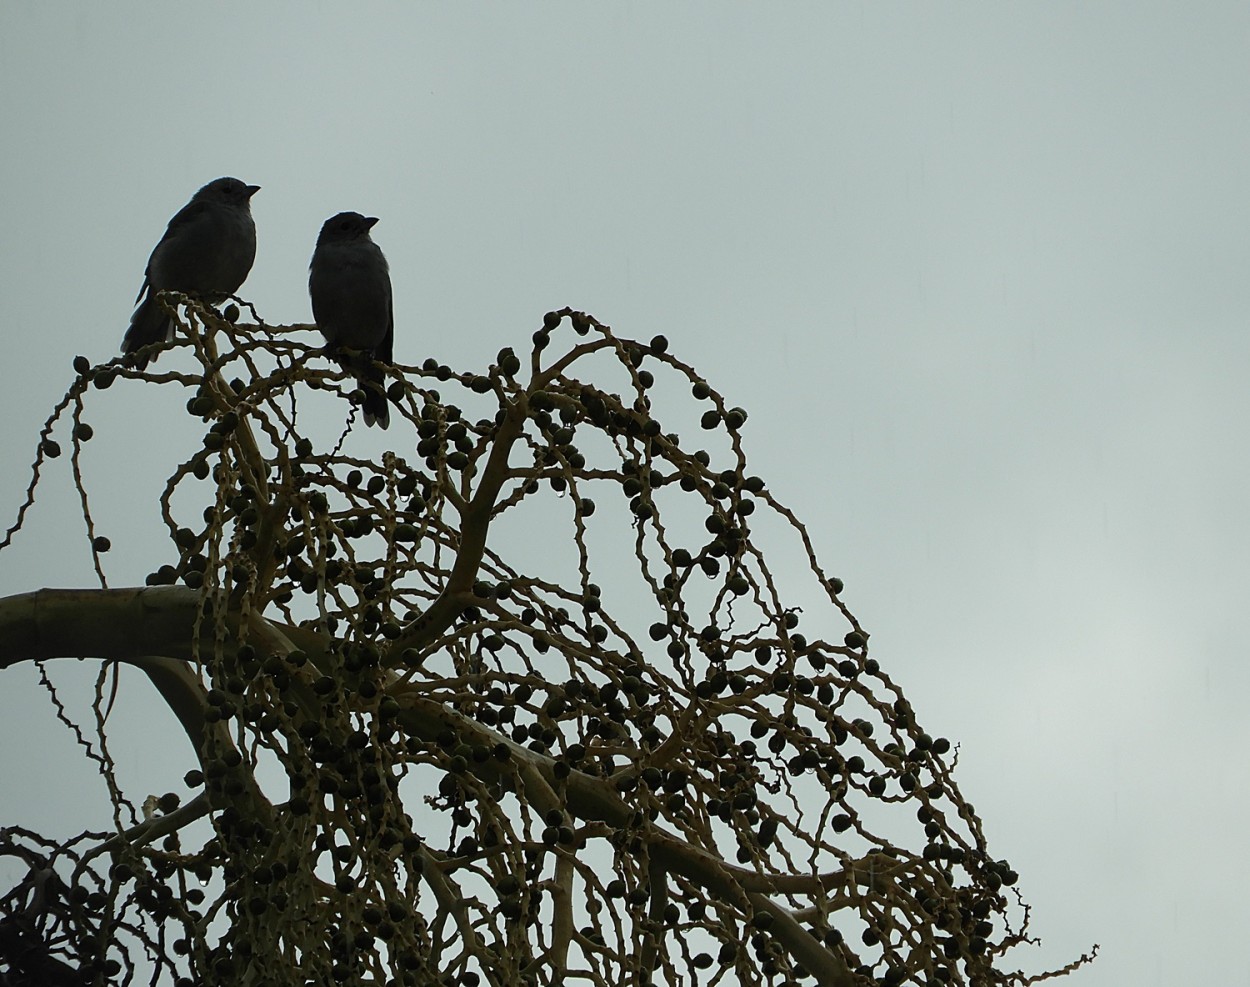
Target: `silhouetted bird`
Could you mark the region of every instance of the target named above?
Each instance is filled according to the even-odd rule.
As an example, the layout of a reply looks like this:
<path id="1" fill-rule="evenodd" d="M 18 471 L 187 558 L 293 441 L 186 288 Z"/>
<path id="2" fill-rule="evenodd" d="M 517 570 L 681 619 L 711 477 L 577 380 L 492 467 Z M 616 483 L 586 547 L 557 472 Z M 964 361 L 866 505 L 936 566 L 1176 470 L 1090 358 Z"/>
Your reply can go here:
<path id="1" fill-rule="evenodd" d="M 379 220 L 353 212 L 343 212 L 327 220 L 322 226 L 311 261 L 309 285 L 314 320 L 328 342 L 328 352 L 355 375 L 364 394 L 363 411 L 366 425 L 389 426 L 389 409 L 384 389 L 385 372 L 372 361 L 391 362 L 393 345 L 392 292 L 388 264 L 380 248 L 370 239 L 370 230 Z M 345 349 L 358 351 L 359 358 L 341 352 Z"/>
<path id="2" fill-rule="evenodd" d="M 138 304 L 121 346 L 126 354 L 147 345 L 172 338 L 172 322 L 155 298 L 163 289 L 196 295 L 213 305 L 238 291 L 251 269 L 256 251 L 255 225 L 250 210 L 250 199 L 260 188 L 226 176 L 206 184 L 173 218 L 149 259 L 143 284 L 136 300 Z M 145 369 L 149 356 L 134 360 L 139 369 Z"/>

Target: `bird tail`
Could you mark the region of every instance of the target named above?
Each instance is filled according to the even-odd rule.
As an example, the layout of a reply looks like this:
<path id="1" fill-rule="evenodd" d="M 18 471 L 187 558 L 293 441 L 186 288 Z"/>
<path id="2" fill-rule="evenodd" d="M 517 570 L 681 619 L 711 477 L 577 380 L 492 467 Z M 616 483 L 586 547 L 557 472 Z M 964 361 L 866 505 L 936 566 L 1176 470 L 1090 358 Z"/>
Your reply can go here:
<path id="1" fill-rule="evenodd" d="M 363 416 L 367 426 L 379 425 L 383 429 L 388 428 L 390 419 L 388 402 L 385 391 L 385 373 L 376 363 L 359 375 L 357 381 L 364 395 Z"/>
<path id="2" fill-rule="evenodd" d="M 167 340 L 171 335 L 172 324 L 168 315 L 155 300 L 153 293 L 148 292 L 133 314 L 121 348 L 123 353 L 129 354 L 151 344 Z M 145 369 L 149 361 L 156 359 L 156 354 L 137 357 L 133 361 L 137 369 L 141 370 Z"/>

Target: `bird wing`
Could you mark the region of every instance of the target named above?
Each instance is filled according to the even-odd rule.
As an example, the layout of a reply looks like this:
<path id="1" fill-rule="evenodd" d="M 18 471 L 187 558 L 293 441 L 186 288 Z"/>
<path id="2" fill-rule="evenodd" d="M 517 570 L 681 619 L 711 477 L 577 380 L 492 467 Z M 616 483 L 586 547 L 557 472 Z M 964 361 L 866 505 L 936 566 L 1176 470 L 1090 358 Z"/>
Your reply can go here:
<path id="1" fill-rule="evenodd" d="M 203 215 L 210 208 L 211 203 L 202 200 L 196 201 L 189 202 L 170 220 L 162 241 L 169 239 L 171 235 Z"/>
<path id="2" fill-rule="evenodd" d="M 393 363 L 393 343 L 394 327 L 392 290 L 388 275 L 387 280 L 387 298 L 388 324 L 384 338 L 380 345 L 375 349 L 375 359 L 388 364 Z"/>
<path id="3" fill-rule="evenodd" d="M 181 230 L 192 224 L 203 215 L 210 204 L 203 201 L 190 201 L 169 221 L 165 232 L 151 253 L 148 263 L 145 269 L 145 279 L 136 300 L 136 305 L 151 285 L 151 271 L 153 259 L 165 244 L 175 237 Z"/>

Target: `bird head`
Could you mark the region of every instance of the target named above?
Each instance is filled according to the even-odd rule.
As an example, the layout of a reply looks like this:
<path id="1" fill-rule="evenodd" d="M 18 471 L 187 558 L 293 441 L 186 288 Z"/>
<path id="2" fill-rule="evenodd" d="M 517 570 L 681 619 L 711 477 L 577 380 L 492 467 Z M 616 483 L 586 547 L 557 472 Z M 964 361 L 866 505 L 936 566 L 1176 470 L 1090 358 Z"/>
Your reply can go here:
<path id="1" fill-rule="evenodd" d="M 211 182 L 200 189 L 193 198 L 197 200 L 208 200 L 241 204 L 247 204 L 250 199 L 261 187 L 256 185 L 248 185 L 235 178 L 229 177 L 222 177 Z"/>
<path id="2" fill-rule="evenodd" d="M 356 239 L 368 239 L 370 230 L 379 220 L 375 217 L 367 217 L 355 212 L 342 212 L 327 220 L 323 225 L 319 234 L 318 243 L 333 241 L 344 241 Z"/>

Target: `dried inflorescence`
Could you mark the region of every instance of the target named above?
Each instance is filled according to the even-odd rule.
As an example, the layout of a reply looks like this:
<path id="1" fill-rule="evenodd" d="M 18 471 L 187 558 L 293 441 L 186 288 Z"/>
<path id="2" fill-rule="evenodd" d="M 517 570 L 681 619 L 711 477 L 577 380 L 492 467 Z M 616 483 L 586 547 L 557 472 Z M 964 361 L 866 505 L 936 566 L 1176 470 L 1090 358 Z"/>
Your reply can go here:
<path id="1" fill-rule="evenodd" d="M 925 732 L 901 690 L 868 652 L 868 635 L 845 606 L 842 582 L 821 570 L 804 527 L 747 466 L 743 435 L 747 415 L 669 351 L 668 340 L 629 341 L 581 311 L 548 312 L 525 361 L 507 347 L 484 373 L 458 373 L 434 360 L 393 368 L 391 450 L 376 458 L 354 453 L 350 429 L 314 434 L 305 407 L 320 392 L 344 394 L 342 372 L 284 330 L 242 324 L 190 303 L 177 344 L 195 354 L 196 373 L 141 374 L 123 363 L 87 366 L 57 414 L 72 406 L 74 462 L 90 427 L 80 419 L 86 390 L 137 377 L 189 388 L 187 410 L 207 426 L 202 446 L 172 473 L 160 505 L 175 550 L 148 583 L 184 585 L 196 594 L 194 630 L 186 645 L 201 679 L 196 716 L 179 713 L 201 757 L 190 777 L 213 832 L 191 853 L 172 834 L 159 849 L 148 831 L 163 814 L 112 840 L 131 875 L 174 888 L 150 919 L 170 927 L 170 969 L 194 982 L 464 984 L 685 984 L 1030 983 L 1004 967 L 1006 950 L 1030 939 L 1012 868 L 990 854 L 976 813 L 954 784 L 951 742 Z M 205 902 L 186 896 L 188 873 L 215 883 Z M 47 455 L 56 414 L 40 439 Z"/>

